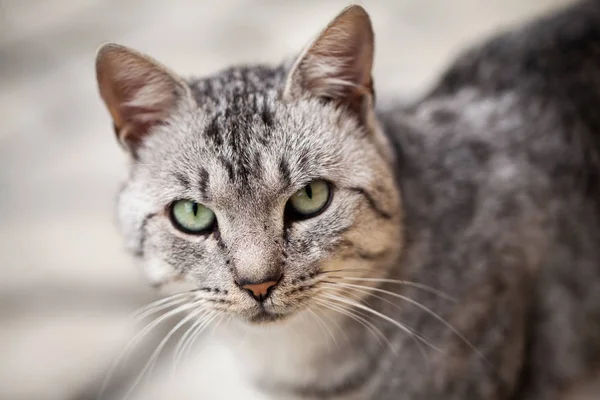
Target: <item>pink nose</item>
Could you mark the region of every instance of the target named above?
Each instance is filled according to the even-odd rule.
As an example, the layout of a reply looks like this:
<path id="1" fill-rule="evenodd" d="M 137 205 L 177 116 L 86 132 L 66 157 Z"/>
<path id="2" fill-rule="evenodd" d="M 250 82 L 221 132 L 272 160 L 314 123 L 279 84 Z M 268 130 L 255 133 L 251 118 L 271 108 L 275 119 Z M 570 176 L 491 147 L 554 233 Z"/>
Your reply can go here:
<path id="1" fill-rule="evenodd" d="M 246 284 L 240 287 L 247 290 L 258 300 L 262 300 L 267 297 L 269 293 L 269 289 L 273 287 L 277 284 L 277 281 L 267 281 L 263 282 L 254 284 Z"/>

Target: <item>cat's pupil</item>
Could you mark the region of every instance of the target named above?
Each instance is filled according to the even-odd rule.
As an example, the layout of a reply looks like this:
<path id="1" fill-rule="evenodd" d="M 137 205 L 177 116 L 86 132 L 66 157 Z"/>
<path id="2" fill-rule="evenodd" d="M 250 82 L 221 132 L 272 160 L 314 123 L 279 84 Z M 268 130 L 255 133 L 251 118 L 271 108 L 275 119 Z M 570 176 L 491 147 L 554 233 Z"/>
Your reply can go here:
<path id="1" fill-rule="evenodd" d="M 311 184 L 307 185 L 305 189 L 307 195 L 311 200 L 312 198 L 312 193 L 313 195 L 311 185 L 309 185 Z"/>
<path id="2" fill-rule="evenodd" d="M 198 203 L 193 203 L 192 208 L 192 209 L 194 216 L 197 216 L 198 210 Z"/>

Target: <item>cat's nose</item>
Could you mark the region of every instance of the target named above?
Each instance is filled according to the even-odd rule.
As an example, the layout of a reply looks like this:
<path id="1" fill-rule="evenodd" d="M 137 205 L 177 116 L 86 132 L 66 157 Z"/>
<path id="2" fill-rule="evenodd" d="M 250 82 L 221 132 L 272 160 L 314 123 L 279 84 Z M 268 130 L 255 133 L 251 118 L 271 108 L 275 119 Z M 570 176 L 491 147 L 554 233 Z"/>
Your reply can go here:
<path id="1" fill-rule="evenodd" d="M 244 281 L 236 282 L 240 287 L 248 292 L 258 301 L 264 301 L 271 293 L 274 286 L 276 286 L 281 278 L 281 273 L 277 276 L 272 276 L 260 282 L 252 282 Z"/>

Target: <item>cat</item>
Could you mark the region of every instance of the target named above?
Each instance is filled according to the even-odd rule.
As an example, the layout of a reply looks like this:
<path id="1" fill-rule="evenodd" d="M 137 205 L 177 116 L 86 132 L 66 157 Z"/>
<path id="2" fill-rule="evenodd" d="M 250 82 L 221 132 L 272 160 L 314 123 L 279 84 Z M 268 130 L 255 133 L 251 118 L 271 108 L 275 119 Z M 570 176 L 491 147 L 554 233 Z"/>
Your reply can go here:
<path id="1" fill-rule="evenodd" d="M 374 34 L 368 13 L 358 4 L 344 9 L 294 61 L 275 66 L 256 65 L 231 67 L 206 78 L 184 80 L 148 56 L 112 43 L 100 48 L 96 62 L 98 88 L 114 123 L 114 130 L 130 161 L 130 175 L 118 197 L 118 217 L 128 247 L 139 260 L 146 277 L 157 288 L 184 281 L 195 289 L 171 296 L 169 304 L 197 329 L 226 316 L 216 332 L 227 341 L 250 382 L 270 398 L 351 399 L 487 399 L 574 399 L 600 376 L 600 1 L 584 1 L 479 44 L 458 57 L 430 92 L 411 105 L 375 104 L 373 78 Z"/>

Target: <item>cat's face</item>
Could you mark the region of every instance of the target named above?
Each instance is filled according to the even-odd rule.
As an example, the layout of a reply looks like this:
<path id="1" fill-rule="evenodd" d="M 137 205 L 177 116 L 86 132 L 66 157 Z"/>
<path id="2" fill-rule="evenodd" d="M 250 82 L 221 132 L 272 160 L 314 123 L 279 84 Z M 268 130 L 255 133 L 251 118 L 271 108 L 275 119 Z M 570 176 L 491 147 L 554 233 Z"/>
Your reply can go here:
<path id="1" fill-rule="evenodd" d="M 372 59 L 372 33 L 368 18 L 360 7 L 352 7 L 337 17 L 291 68 L 236 67 L 209 78 L 185 83 L 147 57 L 115 45 L 105 46 L 98 55 L 98 76 L 101 93 L 112 115 L 119 138 L 132 155 L 131 175 L 119 197 L 119 219 L 130 248 L 139 256 L 148 279 L 158 287 L 182 280 L 193 285 L 203 305 L 254 322 L 279 320 L 299 310 L 320 304 L 319 294 L 336 275 L 374 276 L 397 258 L 400 250 L 400 201 L 394 181 L 391 157 L 373 116 L 370 72 Z"/>

